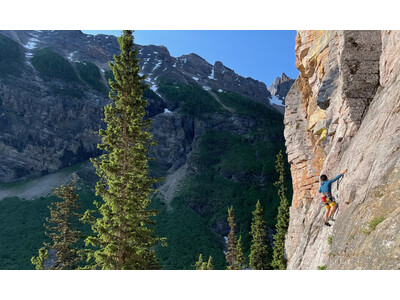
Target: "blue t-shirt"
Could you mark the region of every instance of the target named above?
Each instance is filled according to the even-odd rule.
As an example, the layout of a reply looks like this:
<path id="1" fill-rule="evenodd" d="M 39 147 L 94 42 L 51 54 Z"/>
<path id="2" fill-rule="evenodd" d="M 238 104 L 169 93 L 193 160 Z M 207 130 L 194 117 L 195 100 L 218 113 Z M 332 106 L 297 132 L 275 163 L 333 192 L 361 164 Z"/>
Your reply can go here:
<path id="1" fill-rule="evenodd" d="M 343 174 L 341 174 L 339 175 L 333 179 L 328 181 L 323 181 L 320 186 L 320 188 L 318 192 L 321 193 L 325 194 L 326 193 L 330 193 L 331 195 L 331 186 L 333 182 L 334 182 L 343 176 Z"/>

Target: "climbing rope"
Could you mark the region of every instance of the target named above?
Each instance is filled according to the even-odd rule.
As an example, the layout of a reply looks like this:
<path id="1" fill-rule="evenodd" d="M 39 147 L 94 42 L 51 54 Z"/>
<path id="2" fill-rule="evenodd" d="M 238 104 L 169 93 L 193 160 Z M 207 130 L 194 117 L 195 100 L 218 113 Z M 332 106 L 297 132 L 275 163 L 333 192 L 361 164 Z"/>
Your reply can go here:
<path id="1" fill-rule="evenodd" d="M 341 178 L 337 180 L 336 189 L 335 199 L 336 201 L 336 210 L 333 216 L 331 216 L 335 219 L 338 213 L 339 209 L 339 205 L 338 201 L 339 197 L 339 191 L 340 183 L 343 178 L 343 175 Z"/>

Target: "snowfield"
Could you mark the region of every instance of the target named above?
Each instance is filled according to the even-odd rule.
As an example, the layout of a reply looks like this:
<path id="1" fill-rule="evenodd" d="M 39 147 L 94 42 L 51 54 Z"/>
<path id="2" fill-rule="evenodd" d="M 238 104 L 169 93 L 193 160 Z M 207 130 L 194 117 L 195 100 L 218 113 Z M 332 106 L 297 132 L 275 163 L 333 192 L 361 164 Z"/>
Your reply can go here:
<path id="1" fill-rule="evenodd" d="M 270 101 L 271 104 L 277 104 L 275 105 L 285 106 L 282 104 L 282 100 L 280 100 L 277 96 L 272 96 L 272 99 Z"/>

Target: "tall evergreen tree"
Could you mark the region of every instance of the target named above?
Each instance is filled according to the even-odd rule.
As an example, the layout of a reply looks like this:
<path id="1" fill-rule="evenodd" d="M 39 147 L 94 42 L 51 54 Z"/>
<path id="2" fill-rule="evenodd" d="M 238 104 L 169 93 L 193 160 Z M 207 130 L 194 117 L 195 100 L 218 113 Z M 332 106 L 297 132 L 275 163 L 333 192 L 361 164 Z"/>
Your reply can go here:
<path id="1" fill-rule="evenodd" d="M 212 257 L 213 256 L 209 256 L 209 257 L 206 268 L 208 270 L 214 270 L 214 265 Z"/>
<path id="2" fill-rule="evenodd" d="M 77 202 L 79 201 L 79 196 L 75 192 L 75 185 L 77 178 L 75 173 L 73 178 L 69 184 L 53 190 L 54 195 L 55 195 L 63 200 L 59 202 L 53 202 L 49 208 L 50 212 L 50 218 L 46 218 L 47 224 L 44 225 L 47 230 L 46 233 L 52 241 L 51 243 L 44 243 L 44 247 L 40 248 L 38 257 L 32 257 L 31 262 L 36 265 L 36 269 L 44 269 L 44 263 L 48 257 L 48 253 L 50 250 L 54 250 L 56 255 L 56 259 L 49 268 L 53 270 L 72 270 L 78 268 L 78 264 L 81 260 L 76 244 L 81 237 L 81 231 L 74 229 L 72 224 L 77 221 L 78 221 L 81 216 L 78 212 L 79 206 Z"/>
<path id="3" fill-rule="evenodd" d="M 250 255 L 250 268 L 257 270 L 264 270 L 268 269 L 269 264 L 268 259 L 268 249 L 266 243 L 266 223 L 264 220 L 264 213 L 261 205 L 259 199 L 257 202 L 255 211 L 253 211 L 253 218 L 251 227 L 252 243 L 250 250 L 251 250 Z"/>
<path id="4" fill-rule="evenodd" d="M 196 262 L 194 266 L 195 266 L 196 270 L 214 270 L 214 266 L 212 256 L 209 256 L 208 262 L 203 261 L 202 253 L 201 255 L 200 253 L 198 261 Z"/>
<path id="5" fill-rule="evenodd" d="M 142 83 L 145 77 L 139 75 L 138 52 L 134 45 L 133 32 L 126 29 L 118 40 L 121 51 L 120 55 L 114 55 L 114 62 L 109 64 L 116 81 L 108 80 L 111 90 L 109 94 L 111 101 L 104 109 L 106 129 L 100 129 L 98 133 L 102 138 L 102 142 L 97 147 L 106 152 L 97 159 L 92 159 L 99 179 L 96 186 L 96 194 L 102 197 L 103 203 L 95 203 L 101 217 L 94 219 L 90 212 L 86 213 L 85 218 L 92 221 L 92 228 L 94 235 L 87 238 L 86 244 L 94 246 L 96 250 L 89 253 L 88 260 L 94 262 L 91 267 L 105 269 L 155 269 L 159 267 L 153 247 L 158 240 L 154 234 L 154 223 L 150 218 L 156 215 L 156 211 L 147 209 L 150 203 L 150 196 L 153 192 L 152 186 L 157 180 L 148 176 L 148 159 L 149 147 L 155 143 L 149 130 L 151 119 L 144 119 L 147 102 L 141 98 L 146 87 Z"/>
<path id="6" fill-rule="evenodd" d="M 48 258 L 48 251 L 45 247 L 41 247 L 43 248 L 40 248 L 38 252 L 39 252 L 37 257 L 32 257 L 31 259 L 31 263 L 34 265 L 36 270 L 45 270 L 45 263 Z"/>
<path id="7" fill-rule="evenodd" d="M 240 235 L 238 240 L 237 243 L 237 262 L 240 268 L 241 269 L 246 268 L 246 261 L 243 253 L 243 249 L 242 236 Z"/>
<path id="8" fill-rule="evenodd" d="M 284 167 L 284 158 L 282 149 L 277 156 L 276 165 L 276 169 L 279 175 L 279 179 L 273 184 L 279 188 L 278 193 L 280 200 L 280 205 L 278 209 L 277 222 L 276 229 L 276 233 L 274 237 L 273 260 L 271 264 L 274 269 L 281 270 L 285 270 L 287 265 L 287 260 L 285 256 L 284 248 L 285 244 L 285 237 L 287 233 L 289 224 L 289 203 L 286 197 L 286 193 Z"/>
<path id="9" fill-rule="evenodd" d="M 228 208 L 228 222 L 230 229 L 230 231 L 228 235 L 228 250 L 226 254 L 226 260 L 228 265 L 227 269 L 230 270 L 241 270 L 243 266 L 241 261 L 243 256 L 243 254 L 242 249 L 239 250 L 235 232 L 236 228 L 236 225 L 234 219 L 234 210 L 232 206 Z"/>
<path id="10" fill-rule="evenodd" d="M 196 262 L 194 266 L 195 266 L 196 270 L 203 270 L 203 266 L 205 262 L 203 260 L 202 254 L 200 254 L 199 257 L 198 261 Z"/>

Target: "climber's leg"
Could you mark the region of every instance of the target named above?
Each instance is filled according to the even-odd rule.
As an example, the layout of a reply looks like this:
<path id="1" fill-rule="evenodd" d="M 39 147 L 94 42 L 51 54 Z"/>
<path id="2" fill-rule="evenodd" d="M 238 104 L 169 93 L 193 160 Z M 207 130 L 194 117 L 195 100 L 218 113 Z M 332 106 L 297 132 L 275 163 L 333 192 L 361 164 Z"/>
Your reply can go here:
<path id="1" fill-rule="evenodd" d="M 336 210 L 337 206 L 336 208 L 336 202 L 332 202 L 328 205 L 330 206 L 330 211 L 328 217 L 329 218 L 331 218 L 334 214 Z"/>
<path id="2" fill-rule="evenodd" d="M 324 216 L 325 224 L 328 222 L 328 219 L 330 211 L 330 207 L 327 203 L 325 206 L 326 211 Z"/>

